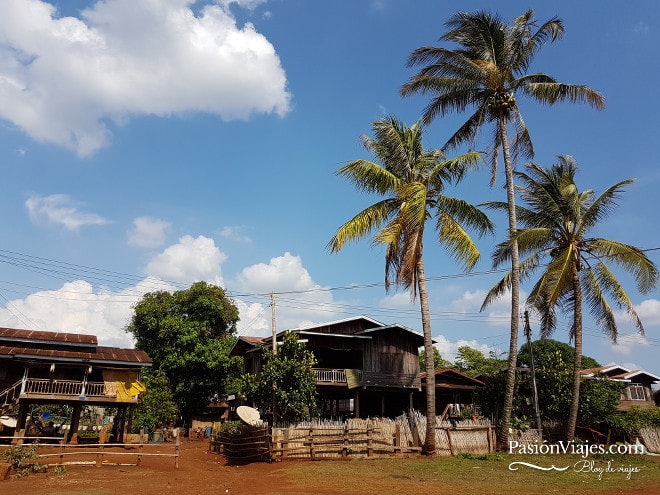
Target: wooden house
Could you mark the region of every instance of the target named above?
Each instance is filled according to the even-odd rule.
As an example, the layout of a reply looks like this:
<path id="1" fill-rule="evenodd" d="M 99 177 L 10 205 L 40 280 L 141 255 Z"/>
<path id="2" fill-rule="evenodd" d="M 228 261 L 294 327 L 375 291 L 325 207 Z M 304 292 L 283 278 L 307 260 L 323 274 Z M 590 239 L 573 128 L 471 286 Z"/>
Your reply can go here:
<path id="1" fill-rule="evenodd" d="M 419 349 L 423 344 L 423 335 L 399 324 L 386 325 L 365 316 L 360 316 L 291 330 L 314 355 L 317 361 L 315 369 L 319 411 L 323 417 L 354 417 L 395 416 L 413 408 L 413 394 L 420 390 L 421 384 L 419 372 Z M 261 368 L 261 346 L 272 347 L 272 337 L 257 339 L 253 337 L 239 337 L 231 353 L 244 357 L 245 372 L 258 373 Z M 277 335 L 277 340 L 281 340 L 283 332 Z"/>
<path id="2" fill-rule="evenodd" d="M 474 393 L 477 388 L 485 386 L 484 382 L 478 379 L 451 368 L 435 369 L 435 382 L 436 414 L 445 418 L 458 418 L 467 411 L 474 412 Z M 426 373 L 421 373 L 421 388 L 420 392 L 415 394 L 414 399 L 415 409 L 422 411 L 426 411 Z"/>
<path id="3" fill-rule="evenodd" d="M 660 377 L 642 370 L 631 370 L 615 364 L 612 364 L 595 368 L 581 370 L 581 374 L 585 379 L 602 377 L 624 383 L 625 387 L 621 395 L 619 407 L 620 410 L 627 410 L 634 406 L 646 409 L 656 407 L 652 385 L 660 383 Z"/>
<path id="4" fill-rule="evenodd" d="M 65 404 L 73 407 L 70 432 L 77 431 L 83 406 L 117 407 L 120 417 L 129 420 L 132 409 L 138 402 L 138 395 L 145 391 L 138 379 L 143 367 L 151 366 L 152 361 L 143 350 L 98 346 L 97 336 L 67 333 L 0 328 L 0 415 L 16 415 L 16 432 L 26 429 L 26 422 L 30 406 L 34 404 Z"/>

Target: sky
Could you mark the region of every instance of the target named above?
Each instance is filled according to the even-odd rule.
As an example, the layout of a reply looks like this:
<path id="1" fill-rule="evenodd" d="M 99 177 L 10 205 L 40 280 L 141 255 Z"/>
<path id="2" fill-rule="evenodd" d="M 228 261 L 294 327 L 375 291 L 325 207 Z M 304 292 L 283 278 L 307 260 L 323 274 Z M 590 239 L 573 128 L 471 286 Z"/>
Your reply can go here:
<path id="1" fill-rule="evenodd" d="M 392 115 L 412 126 L 429 100 L 423 95 L 402 98 L 398 90 L 416 71 L 405 64 L 412 49 L 440 44 L 445 22 L 456 10 L 492 10 L 508 22 L 532 7 L 539 22 L 558 16 L 567 29 L 563 39 L 542 46 L 529 71 L 549 73 L 560 81 L 590 86 L 603 94 L 607 105 L 601 112 L 584 105 L 541 106 L 522 97 L 518 102 L 535 144 L 535 163 L 550 167 L 559 155 L 572 155 L 579 165 L 578 186 L 599 193 L 616 182 L 633 177 L 617 207 L 595 234 L 646 248 L 652 261 L 660 265 L 657 192 L 660 180 L 655 144 L 660 136 L 657 49 L 660 44 L 660 4 L 654 0 L 599 0 L 538 2 L 467 0 L 456 2 L 425 0 L 229 0 L 207 1 L 179 0 L 3 0 L 0 4 L 0 270 L 0 326 L 98 335 L 100 345 L 132 347 L 131 335 L 124 332 L 134 306 L 147 291 L 184 289 L 200 279 L 224 287 L 240 310 L 239 335 L 270 336 L 273 311 L 277 330 L 365 315 L 387 324 L 399 323 L 421 333 L 419 306 L 405 291 L 384 289 L 384 250 L 367 238 L 331 255 L 326 246 L 338 227 L 379 198 L 361 193 L 334 172 L 343 165 L 357 158 L 372 159 L 359 140 L 376 120 Z M 510 303 L 505 298 L 480 312 L 484 296 L 503 274 L 492 270 L 490 252 L 506 235 L 506 218 L 494 215 L 496 235 L 476 241 L 483 255 L 473 273 L 466 274 L 446 255 L 429 227 L 424 252 L 434 337 L 442 356 L 452 361 L 461 344 L 499 355 L 508 350 Z M 646 337 L 639 336 L 624 313 L 619 314 L 619 343 L 611 344 L 592 320 L 585 320 L 584 353 L 603 364 L 614 363 L 660 375 L 660 292 L 640 294 L 627 275 L 619 273 L 645 326 Z M 492 188 L 487 165 L 446 193 L 476 203 L 505 200 L 503 171 Z M 467 114 L 451 114 L 424 127 L 424 147 L 436 150 L 465 121 Z M 561 324 L 552 337 L 568 343 L 568 325 Z M 486 128 L 476 148 L 487 149 L 491 135 Z M 538 338 L 538 321 L 532 319 L 532 330 Z"/>

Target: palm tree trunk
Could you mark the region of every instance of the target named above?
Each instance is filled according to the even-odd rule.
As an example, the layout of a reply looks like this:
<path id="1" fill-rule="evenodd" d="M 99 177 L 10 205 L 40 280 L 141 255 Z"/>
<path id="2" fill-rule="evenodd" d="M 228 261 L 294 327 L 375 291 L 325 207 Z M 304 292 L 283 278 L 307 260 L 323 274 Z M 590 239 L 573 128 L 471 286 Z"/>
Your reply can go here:
<path id="1" fill-rule="evenodd" d="M 579 405 L 581 376 L 580 375 L 582 356 L 582 294 L 579 277 L 579 273 L 576 268 L 573 275 L 573 289 L 575 301 L 574 310 L 573 333 L 575 351 L 573 377 L 573 393 L 566 430 L 566 437 L 567 441 L 573 440 L 575 435 Z"/>
<path id="2" fill-rule="evenodd" d="M 436 404 L 435 395 L 435 377 L 433 345 L 429 306 L 424 267 L 421 257 L 417 264 L 417 282 L 420 302 L 424 342 L 425 358 L 426 380 L 426 431 L 425 440 L 422 453 L 426 455 L 435 455 L 435 449 Z"/>
<path id="3" fill-rule="evenodd" d="M 511 315 L 510 340 L 504 402 L 498 433 L 498 444 L 501 449 L 508 445 L 508 433 L 513 407 L 513 398 L 515 389 L 519 325 L 519 292 L 520 278 L 518 244 L 515 238 L 517 230 L 517 223 L 515 207 L 515 193 L 513 177 L 513 166 L 510 154 L 506 123 L 506 117 L 500 116 L 498 124 L 501 141 L 505 167 L 509 228 L 509 238 L 512 239 L 511 246 Z"/>

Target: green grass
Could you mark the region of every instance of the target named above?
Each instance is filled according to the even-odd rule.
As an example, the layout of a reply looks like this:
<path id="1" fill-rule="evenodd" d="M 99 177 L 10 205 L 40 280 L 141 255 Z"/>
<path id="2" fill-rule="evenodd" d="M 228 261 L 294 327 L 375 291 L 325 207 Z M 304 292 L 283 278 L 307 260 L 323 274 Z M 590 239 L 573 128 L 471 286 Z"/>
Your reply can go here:
<path id="1" fill-rule="evenodd" d="M 655 493 L 660 485 L 660 458 L 644 456 L 628 456 L 590 457 L 586 461 L 578 456 L 570 455 L 542 456 L 495 454 L 488 456 L 470 456 L 403 459 L 379 459 L 375 460 L 355 459 L 350 461 L 284 462 L 278 476 L 291 485 L 296 493 L 318 493 L 378 495 L 390 493 L 409 494 L 441 493 L 480 494 L 507 494 L 524 493 L 528 495 L 556 493 L 590 495 L 634 492 L 639 493 Z M 525 462 L 544 467 L 569 467 L 564 471 L 543 471 L 522 465 L 514 466 L 512 462 Z M 639 472 L 630 473 L 618 471 L 620 467 L 635 469 Z M 597 472 L 609 466 L 613 472 Z"/>

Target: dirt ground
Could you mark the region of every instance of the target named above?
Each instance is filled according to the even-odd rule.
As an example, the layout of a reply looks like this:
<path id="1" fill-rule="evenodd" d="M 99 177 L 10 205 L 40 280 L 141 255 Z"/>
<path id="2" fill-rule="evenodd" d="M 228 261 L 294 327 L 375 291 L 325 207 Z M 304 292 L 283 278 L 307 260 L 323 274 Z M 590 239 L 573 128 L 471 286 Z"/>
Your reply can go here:
<path id="1" fill-rule="evenodd" d="M 46 474 L 33 474 L 0 482 L 0 494 L 35 495 L 160 495 L 170 493 L 183 493 L 187 495 L 248 494 L 268 494 L 291 493 L 278 475 L 281 464 L 256 463 L 242 466 L 229 466 L 222 455 L 208 452 L 208 441 L 183 439 L 180 445 L 179 468 L 175 470 L 175 463 L 173 457 L 143 457 L 140 466 L 66 466 L 65 474 L 55 474 L 52 467 Z M 163 443 L 148 447 L 151 453 L 174 454 L 174 443 Z M 134 463 L 138 455 L 121 456 L 121 461 L 114 456 L 108 458 L 111 462 Z M 87 461 L 96 457 L 86 457 Z"/>
<path id="2" fill-rule="evenodd" d="M 175 460 L 166 454 L 174 454 L 174 443 L 153 444 L 148 446 L 148 452 L 166 455 L 143 458 L 140 466 L 130 465 L 86 465 L 68 465 L 63 474 L 57 474 L 51 466 L 48 472 L 0 481 L 0 495 L 153 495 L 174 494 L 195 495 L 244 494 L 275 495 L 296 493 L 300 495 L 369 494 L 412 493 L 423 494 L 457 493 L 468 494 L 501 493 L 504 485 L 494 486 L 493 474 L 482 473 L 476 460 L 459 471 L 464 474 L 454 479 L 430 479 L 417 472 L 415 467 L 430 462 L 421 459 L 405 472 L 397 471 L 398 459 L 354 461 L 326 461 L 322 462 L 300 461 L 272 463 L 257 462 L 245 465 L 229 465 L 223 455 L 208 451 L 209 441 L 182 439 L 180 446 L 179 468 L 175 469 Z M 497 470 L 506 472 L 503 478 L 500 472 L 499 480 L 505 479 L 509 490 L 538 494 L 553 493 L 591 495 L 604 493 L 634 495 L 658 493 L 660 465 L 659 461 L 651 466 L 646 481 L 614 486 L 609 486 L 596 480 L 579 486 L 559 487 L 546 485 L 529 490 L 540 479 L 552 479 L 548 477 L 525 478 L 536 473 L 513 475 L 506 470 L 506 462 Z M 106 457 L 110 462 L 136 463 L 138 448 L 129 450 L 117 449 L 123 455 Z M 364 474 L 365 465 L 373 472 L 370 478 L 361 482 L 358 473 Z M 71 456 L 64 459 L 68 461 L 83 459 Z M 579 477 L 580 483 L 593 477 Z M 40 454 L 50 451 L 44 447 L 40 449 Z M 83 458 L 88 461 L 96 460 L 93 456 Z M 293 484 L 296 479 L 304 483 Z M 315 474 L 309 473 L 311 466 Z"/>

